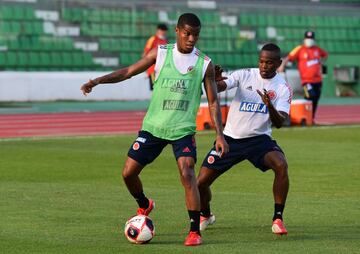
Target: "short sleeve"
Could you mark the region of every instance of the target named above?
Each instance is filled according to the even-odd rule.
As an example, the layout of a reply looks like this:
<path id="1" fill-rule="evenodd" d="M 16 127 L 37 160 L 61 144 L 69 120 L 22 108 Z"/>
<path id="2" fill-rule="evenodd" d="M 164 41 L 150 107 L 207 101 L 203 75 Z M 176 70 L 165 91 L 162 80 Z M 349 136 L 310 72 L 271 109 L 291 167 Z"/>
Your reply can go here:
<path id="1" fill-rule="evenodd" d="M 329 56 L 328 55 L 327 51 L 323 50 L 325 49 L 320 48 L 320 53 L 321 51 L 320 55 L 321 53 L 321 57 L 325 58 Z"/>
<path id="2" fill-rule="evenodd" d="M 279 111 L 282 111 L 288 114 L 289 114 L 290 110 L 290 107 L 293 94 L 292 89 L 290 85 L 286 83 L 279 97 L 276 105 L 276 109 Z"/>
<path id="3" fill-rule="evenodd" d="M 302 47 L 303 46 L 298 46 L 294 48 L 288 55 L 289 62 L 290 61 L 295 61 L 299 58 L 299 54 L 300 50 Z"/>
<path id="4" fill-rule="evenodd" d="M 227 87 L 226 89 L 229 90 L 233 88 L 238 87 L 243 83 L 246 78 L 246 75 L 245 70 L 237 70 L 229 75 L 226 80 L 223 81 L 226 83 Z"/>

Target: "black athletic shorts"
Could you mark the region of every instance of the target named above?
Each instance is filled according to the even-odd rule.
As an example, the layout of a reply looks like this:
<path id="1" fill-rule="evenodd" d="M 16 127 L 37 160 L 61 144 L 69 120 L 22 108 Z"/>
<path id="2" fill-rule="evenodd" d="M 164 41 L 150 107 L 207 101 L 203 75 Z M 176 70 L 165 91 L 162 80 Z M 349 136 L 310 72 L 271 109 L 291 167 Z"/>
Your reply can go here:
<path id="1" fill-rule="evenodd" d="M 268 152 L 273 151 L 278 151 L 283 153 L 282 149 L 277 145 L 276 141 L 272 140 L 268 135 L 261 135 L 253 137 L 240 139 L 234 139 L 230 137 L 225 135 L 225 138 L 229 146 L 229 152 L 221 158 L 217 154 L 216 150 L 214 146 L 207 155 L 204 160 L 202 166 L 211 169 L 218 170 L 222 172 L 226 171 L 236 164 L 244 160 L 249 160 L 253 165 L 259 169 L 264 172 L 269 169 L 264 163 L 264 157 Z"/>
<path id="2" fill-rule="evenodd" d="M 159 138 L 154 136 L 150 133 L 146 131 L 139 131 L 138 137 L 130 148 L 128 152 L 128 156 L 144 166 L 152 162 L 159 156 L 163 149 L 167 145 L 171 143 L 176 160 L 180 157 L 193 157 L 196 163 L 196 146 L 194 134 L 185 136 L 177 140 L 168 140 Z"/>

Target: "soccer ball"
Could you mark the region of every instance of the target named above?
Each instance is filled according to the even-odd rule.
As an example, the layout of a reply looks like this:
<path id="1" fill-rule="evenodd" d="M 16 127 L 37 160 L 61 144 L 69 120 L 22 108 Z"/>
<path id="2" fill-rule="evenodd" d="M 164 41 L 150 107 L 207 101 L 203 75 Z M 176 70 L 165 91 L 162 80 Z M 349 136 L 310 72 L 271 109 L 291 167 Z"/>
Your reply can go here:
<path id="1" fill-rule="evenodd" d="M 152 239 L 155 234 L 155 229 L 154 225 L 152 221 L 148 216 L 142 215 L 136 215 L 128 220 L 125 224 L 125 228 L 124 230 L 125 236 L 127 240 L 133 243 L 139 244 L 143 244 L 147 243 Z"/>

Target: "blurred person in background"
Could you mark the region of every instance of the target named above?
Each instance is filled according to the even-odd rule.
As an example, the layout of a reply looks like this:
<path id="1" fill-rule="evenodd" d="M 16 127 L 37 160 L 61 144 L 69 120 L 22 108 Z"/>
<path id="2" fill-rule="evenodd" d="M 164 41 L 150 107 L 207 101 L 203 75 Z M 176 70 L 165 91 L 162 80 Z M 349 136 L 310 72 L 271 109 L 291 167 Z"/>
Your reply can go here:
<path id="1" fill-rule="evenodd" d="M 325 50 L 316 45 L 315 38 L 315 33 L 312 31 L 305 31 L 303 45 L 300 45 L 294 48 L 283 61 L 281 65 L 278 70 L 280 72 L 284 72 L 286 64 L 290 61 L 291 62 L 297 61 L 302 86 L 304 91 L 304 95 L 305 99 L 312 101 L 313 105 L 313 122 L 314 120 L 316 111 L 321 94 L 322 82 L 322 78 L 323 62 L 327 59 L 328 54 Z"/>
<path id="2" fill-rule="evenodd" d="M 168 43 L 167 34 L 168 28 L 166 24 L 158 24 L 157 27 L 156 33 L 147 40 L 144 50 L 142 57 L 143 55 L 143 57 L 149 53 L 152 49 L 156 48 L 160 45 L 165 45 Z M 147 70 L 147 74 L 149 78 L 150 90 L 153 90 L 154 79 L 155 77 L 154 72 L 155 64 L 154 64 Z"/>

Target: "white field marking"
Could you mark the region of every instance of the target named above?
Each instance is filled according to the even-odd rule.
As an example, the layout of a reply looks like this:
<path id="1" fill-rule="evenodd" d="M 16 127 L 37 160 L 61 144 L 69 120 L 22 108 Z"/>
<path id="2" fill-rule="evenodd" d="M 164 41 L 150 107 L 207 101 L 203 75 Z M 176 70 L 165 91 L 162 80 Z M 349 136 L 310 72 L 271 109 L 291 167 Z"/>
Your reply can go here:
<path id="1" fill-rule="evenodd" d="M 352 125 L 334 125 L 316 126 L 307 126 L 305 127 L 299 126 L 288 128 L 282 128 L 279 130 L 277 131 L 302 131 L 311 129 L 312 130 L 316 130 L 333 129 L 346 129 L 355 128 L 359 128 L 360 126 L 359 124 L 356 124 Z"/>
<path id="2" fill-rule="evenodd" d="M 83 139 L 102 138 L 116 138 L 122 136 L 134 136 L 138 134 L 135 132 L 133 133 L 129 133 L 109 134 L 101 134 L 87 135 L 83 135 L 75 136 L 77 135 L 71 136 L 72 135 L 66 136 L 44 136 L 28 137 L 24 137 L 4 138 L 0 138 L 0 142 L 20 141 L 33 141 L 52 140 L 60 140 L 79 139 Z"/>
<path id="3" fill-rule="evenodd" d="M 77 139 L 81 139 L 104 138 L 116 138 L 122 136 L 135 136 L 138 131 L 134 131 L 134 133 L 130 133 L 108 134 L 102 134 L 71 136 L 48 136 L 28 137 L 24 137 L 4 138 L 0 138 L 0 142 L 19 141 L 30 141 L 53 140 L 60 140 Z M 313 130 L 336 129 L 341 129 L 360 128 L 359 124 L 355 125 L 346 125 L 324 126 L 314 126 L 304 127 L 298 126 L 300 127 L 283 128 L 276 131 L 303 131 L 311 129 Z M 196 133 L 196 135 L 207 135 L 214 134 L 212 130 L 207 130 L 205 131 L 201 131 Z"/>
<path id="4" fill-rule="evenodd" d="M 276 129 L 276 131 L 297 131 L 314 130 L 334 129 L 342 129 L 359 128 L 360 126 L 360 124 L 355 124 L 353 125 L 334 125 L 316 126 L 307 126 L 301 127 L 303 126 L 282 127 L 281 129 Z M 196 135 L 207 135 L 213 133 L 213 130 L 206 130 L 198 132 L 197 131 Z"/>

